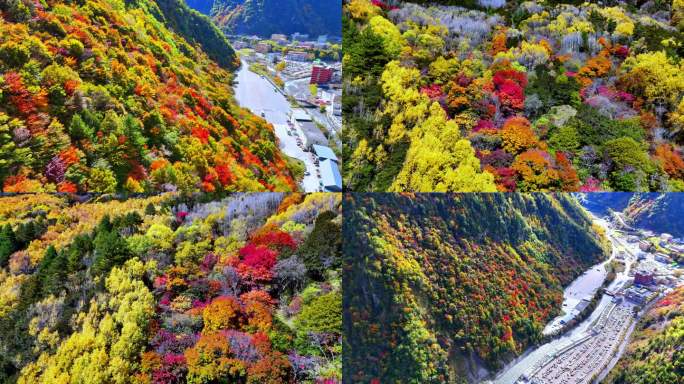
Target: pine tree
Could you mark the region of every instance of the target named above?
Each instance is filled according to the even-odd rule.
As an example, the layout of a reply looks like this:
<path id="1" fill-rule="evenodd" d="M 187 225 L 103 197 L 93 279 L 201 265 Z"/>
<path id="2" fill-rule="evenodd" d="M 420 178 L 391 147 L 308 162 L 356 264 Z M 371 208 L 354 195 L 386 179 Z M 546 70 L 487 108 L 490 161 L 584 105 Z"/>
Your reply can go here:
<path id="1" fill-rule="evenodd" d="M 67 267 L 70 273 L 82 269 L 84 265 L 82 261 L 85 255 L 89 254 L 93 250 L 93 246 L 91 238 L 87 235 L 79 235 L 74 238 L 72 243 L 69 247 L 67 255 Z"/>
<path id="2" fill-rule="evenodd" d="M 21 244 L 25 245 L 29 243 L 30 241 L 34 239 L 35 235 L 34 221 L 29 221 L 24 223 L 19 224 L 17 228 L 15 233 L 17 241 Z"/>
<path id="3" fill-rule="evenodd" d="M 131 254 L 126 241 L 117 231 L 99 231 L 95 237 L 93 242 L 95 255 L 95 259 L 93 265 L 93 272 L 96 274 L 105 274 L 113 267 L 121 264 L 130 258 Z"/>
<path id="4" fill-rule="evenodd" d="M 64 285 L 65 280 L 68 276 L 67 266 L 68 267 L 66 252 L 56 252 L 50 264 L 46 268 L 46 275 L 43 284 L 43 291 L 44 295 L 51 294 L 57 295 Z"/>
<path id="5" fill-rule="evenodd" d="M 82 118 L 79 114 L 75 114 L 73 117 L 69 126 L 69 133 L 76 139 L 89 139 L 89 140 L 93 138 L 93 128 L 86 124 Z"/>
<path id="6" fill-rule="evenodd" d="M 59 257 L 58 253 L 56 249 L 52 244 L 46 250 L 42 259 L 39 265 L 37 275 L 38 282 L 38 287 L 40 287 L 40 291 L 44 294 L 48 293 L 49 289 L 52 288 L 54 282 L 50 281 L 50 277 L 51 267 L 52 263 Z"/>
<path id="7" fill-rule="evenodd" d="M 331 211 L 327 211 L 320 214 L 317 218 L 313 230 L 310 235 L 302 245 L 299 252 L 307 269 L 309 277 L 315 280 L 319 280 L 323 278 L 325 269 L 330 268 L 339 264 L 341 249 L 341 226 L 333 221 L 337 215 Z"/>
<path id="8" fill-rule="evenodd" d="M 14 232 L 10 224 L 6 224 L 0 231 L 0 268 L 4 268 L 9 260 L 10 255 L 18 250 L 19 248 Z"/>
<path id="9" fill-rule="evenodd" d="M 156 210 L 155 206 L 151 203 L 150 203 L 146 206 L 145 211 L 145 215 L 147 216 L 151 216 L 156 215 Z"/>

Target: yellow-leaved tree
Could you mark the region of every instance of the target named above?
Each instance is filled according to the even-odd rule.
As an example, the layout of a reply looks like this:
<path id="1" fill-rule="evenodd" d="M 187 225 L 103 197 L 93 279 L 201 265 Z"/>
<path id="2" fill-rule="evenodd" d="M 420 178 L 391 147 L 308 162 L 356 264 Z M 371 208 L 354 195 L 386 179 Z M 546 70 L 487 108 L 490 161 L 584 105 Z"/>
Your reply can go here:
<path id="1" fill-rule="evenodd" d="M 411 143 L 403 167 L 390 188 L 391 191 L 444 192 L 450 191 L 467 192 L 496 192 L 493 175 L 486 172 L 481 172 L 479 159 L 475 155 L 469 141 L 460 137 L 460 127 L 452 120 L 448 120 L 445 112 L 439 104 L 435 102 L 430 105 L 427 115 L 410 133 Z"/>
<path id="2" fill-rule="evenodd" d="M 417 69 L 402 67 L 397 60 L 388 63 L 381 77 L 381 85 L 387 100 L 382 113 L 393 118 L 385 143 L 392 144 L 408 139 L 410 145 L 402 168 L 390 187 L 390 191 L 496 191 L 492 175 L 486 172 L 481 172 L 479 160 L 475 156 L 469 141 L 460 137 L 460 130 L 457 123 L 448 119 L 446 113 L 437 102 L 431 103 L 427 96 L 419 92 L 418 88 L 420 73 Z"/>
<path id="3" fill-rule="evenodd" d="M 139 367 L 136 361 L 145 348 L 147 323 L 154 313 L 155 302 L 152 294 L 142 281 L 145 265 L 137 259 L 131 259 L 124 266 L 113 268 L 105 283 L 106 289 L 105 294 L 91 301 L 89 311 L 77 318 L 81 325 L 81 330 L 72 334 L 60 344 L 54 354 L 47 352 L 42 354 L 37 361 L 29 364 L 21 371 L 18 384 L 59 384 L 78 383 L 89 384 L 130 383 L 132 377 Z"/>
<path id="4" fill-rule="evenodd" d="M 671 107 L 677 104 L 684 91 L 684 64 L 678 64 L 668 57 L 664 51 L 639 54 L 635 57 L 630 57 L 626 59 L 621 68 L 623 73 L 621 80 L 628 86 L 629 90 L 640 96 L 644 97 L 650 102 L 662 101 L 668 103 Z"/>
<path id="5" fill-rule="evenodd" d="M 381 37 L 383 41 L 383 47 L 385 51 L 389 56 L 394 57 L 398 56 L 406 42 L 398 28 L 398 27 L 384 17 L 378 15 L 372 17 L 369 22 L 369 26 L 373 33 Z"/>

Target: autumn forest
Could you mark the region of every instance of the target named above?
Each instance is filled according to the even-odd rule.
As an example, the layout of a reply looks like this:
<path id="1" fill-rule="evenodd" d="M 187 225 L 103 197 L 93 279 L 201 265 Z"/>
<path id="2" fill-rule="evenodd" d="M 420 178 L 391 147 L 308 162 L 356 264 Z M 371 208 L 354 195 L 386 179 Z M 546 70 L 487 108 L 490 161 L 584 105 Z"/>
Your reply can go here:
<path id="1" fill-rule="evenodd" d="M 288 191 L 297 189 L 287 158 L 280 153 L 272 127 L 264 120 L 237 106 L 232 95 L 232 72 L 238 65 L 237 57 L 223 35 L 207 18 L 188 8 L 182 0 L 137 0 L 41 1 L 13 0 L 0 2 L 0 183 L 4 192 L 122 192 L 133 193 L 171 191 L 222 193 L 233 191 Z"/>
<path id="2" fill-rule="evenodd" d="M 586 191 L 684 191 L 684 162 L 682 152 L 684 97 L 684 3 L 680 1 L 607 1 L 602 3 L 577 1 L 410 1 L 346 0 L 343 13 L 344 50 L 345 184 L 352 191 Z"/>
<path id="3" fill-rule="evenodd" d="M 52 195 L 27 195 L 0 198 L 0 382 L 7 383 L 254 383 L 338 383 L 341 379 L 341 195 L 328 193 L 306 195 L 273 193 L 235 194 L 219 201 L 169 194 L 145 198 L 116 199 L 96 198 L 88 200 Z"/>

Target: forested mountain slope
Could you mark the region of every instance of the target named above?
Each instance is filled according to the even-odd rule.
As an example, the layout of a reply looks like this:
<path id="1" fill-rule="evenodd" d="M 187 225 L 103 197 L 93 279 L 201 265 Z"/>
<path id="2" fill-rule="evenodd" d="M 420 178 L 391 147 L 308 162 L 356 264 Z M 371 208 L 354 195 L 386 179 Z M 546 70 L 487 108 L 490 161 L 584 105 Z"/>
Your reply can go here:
<path id="1" fill-rule="evenodd" d="M 629 204 L 631 199 L 636 194 L 628 192 L 612 192 L 608 193 L 581 193 L 576 195 L 581 202 L 583 206 L 596 215 L 599 216 L 607 215 L 610 211 L 622 212 Z"/>
<path id="2" fill-rule="evenodd" d="M 180 35 L 188 42 L 192 45 L 199 44 L 204 52 L 213 60 L 223 67 L 229 69 L 234 69 L 239 65 L 239 61 L 230 45 L 223 34 L 211 21 L 208 17 L 197 11 L 189 7 L 184 0 L 156 0 L 156 4 L 163 13 L 165 25 Z M 126 0 L 133 3 L 140 1 L 138 0 Z"/>
<path id="3" fill-rule="evenodd" d="M 445 1 L 345 0 L 343 15 L 344 59 L 343 90 L 345 185 L 355 191 L 489 191 L 493 184 L 499 191 L 684 191 L 683 155 L 684 126 L 684 1 L 517 1 L 493 0 Z"/>
<path id="4" fill-rule="evenodd" d="M 218 192 L 240 190 L 292 190 L 297 188 L 285 159 L 279 150 L 272 127 L 263 120 L 238 107 L 233 99 L 231 87 L 233 76 L 228 70 L 237 67 L 235 54 L 219 31 L 204 17 L 177 0 L 140 0 L 44 1 L 15 0 L 0 3 L 0 167 L 0 182 L 5 192 L 63 191 L 112 192 L 116 191 L 143 192 L 174 190 Z"/>
<path id="5" fill-rule="evenodd" d="M 475 381 L 479 367 L 497 368 L 541 339 L 544 323 L 560 312 L 563 286 L 569 283 L 582 271 L 606 256 L 606 240 L 575 200 L 567 195 L 519 194 L 356 194 L 345 197 L 344 247 L 345 309 L 344 370 L 350 382 L 410 382 L 433 383 Z"/>
<path id="6" fill-rule="evenodd" d="M 70 383 L 126 384 L 217 383 L 270 384 L 320 381 L 333 384 L 341 381 L 341 196 L 337 194 L 286 195 L 277 193 L 236 194 L 219 201 L 202 202 L 203 198 L 169 194 L 118 201 L 99 198 L 82 202 L 63 196 L 40 194 L 0 198 L 0 382 L 41 384 Z"/>
<path id="7" fill-rule="evenodd" d="M 211 10 L 214 3 L 214 0 L 185 0 L 185 3 L 191 8 L 196 10 L 201 13 L 205 15 L 210 15 Z"/>
<path id="8" fill-rule="evenodd" d="M 659 301 L 638 324 L 637 328 L 628 345 L 626 353 L 612 370 L 604 383 L 610 384 L 646 383 L 659 384 L 667 384 L 682 383 L 684 379 L 684 319 L 684 287 L 679 287 Z"/>
<path id="9" fill-rule="evenodd" d="M 211 11 L 211 15 L 216 24 L 230 34 L 245 34 L 263 36 L 267 37 L 275 33 L 280 33 L 288 35 L 296 32 L 309 34 L 312 39 L 320 35 L 326 35 L 341 36 L 341 24 L 340 20 L 341 4 L 340 0 L 214 0 Z M 195 1 L 188 4 L 197 3 Z"/>
<path id="10" fill-rule="evenodd" d="M 684 218 L 682 214 L 684 211 L 684 195 L 677 193 L 671 193 L 669 194 L 635 194 L 624 211 L 624 217 L 627 223 L 638 228 L 648 229 L 660 233 L 666 232 L 678 237 L 684 237 Z"/>
<path id="11" fill-rule="evenodd" d="M 684 195 L 677 193 L 591 193 L 577 195 L 584 206 L 597 215 L 606 215 L 611 210 L 623 214 L 624 223 L 639 229 L 651 230 L 657 233 L 669 233 L 677 237 L 684 237 L 684 219 L 681 214 L 684 210 Z"/>

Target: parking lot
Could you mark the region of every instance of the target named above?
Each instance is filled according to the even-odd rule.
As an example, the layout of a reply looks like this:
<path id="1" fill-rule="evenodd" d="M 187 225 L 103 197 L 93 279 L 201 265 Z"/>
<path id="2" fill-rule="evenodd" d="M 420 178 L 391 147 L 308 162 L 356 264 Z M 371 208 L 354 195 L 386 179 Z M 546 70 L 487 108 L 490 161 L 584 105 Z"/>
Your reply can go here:
<path id="1" fill-rule="evenodd" d="M 536 384 L 588 384 L 612 359 L 624 335 L 633 320 L 633 305 L 623 301 L 623 303 L 613 303 L 604 309 L 600 316 L 584 337 L 550 357 L 541 368 L 531 375 L 530 382 Z"/>

